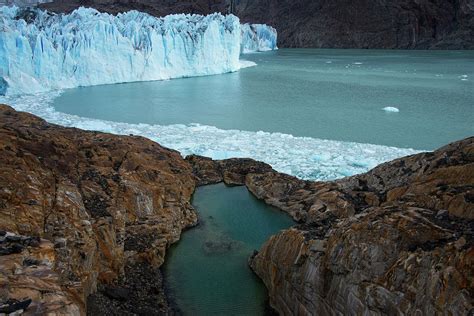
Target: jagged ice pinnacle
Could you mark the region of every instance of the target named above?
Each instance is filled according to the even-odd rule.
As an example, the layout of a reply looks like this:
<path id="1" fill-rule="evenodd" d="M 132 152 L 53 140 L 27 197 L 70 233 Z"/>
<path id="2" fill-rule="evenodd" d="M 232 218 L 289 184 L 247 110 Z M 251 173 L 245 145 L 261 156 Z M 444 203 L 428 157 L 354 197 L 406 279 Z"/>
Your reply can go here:
<path id="1" fill-rule="evenodd" d="M 242 68 L 239 59 L 243 34 L 239 19 L 232 15 L 225 16 L 217 13 L 206 16 L 180 14 L 157 18 L 141 12 L 132 11 L 115 16 L 89 8 L 80 8 L 69 14 L 53 14 L 38 9 L 28 10 L 5 6 L 0 8 L 0 94 L 17 94 L 32 93 L 73 87 L 126 82 L 156 80 L 234 72 Z M 252 46 L 248 41 L 258 39 L 254 37 L 245 39 L 245 45 Z"/>

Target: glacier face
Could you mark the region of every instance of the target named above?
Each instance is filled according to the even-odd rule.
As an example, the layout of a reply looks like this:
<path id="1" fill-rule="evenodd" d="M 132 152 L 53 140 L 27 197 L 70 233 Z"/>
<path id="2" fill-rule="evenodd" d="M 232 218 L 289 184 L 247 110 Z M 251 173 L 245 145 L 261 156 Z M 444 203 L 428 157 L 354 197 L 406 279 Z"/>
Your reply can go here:
<path id="1" fill-rule="evenodd" d="M 242 39 L 241 48 L 241 53 L 245 54 L 255 52 L 261 52 L 275 50 L 277 49 L 277 31 L 273 27 L 263 24 L 250 24 L 246 23 L 241 25 L 241 35 Z"/>
<path id="2" fill-rule="evenodd" d="M 24 11 L 16 7 L 0 7 L 0 93 L 15 94 L 34 93 L 58 89 L 102 84 L 165 79 L 216 74 L 237 71 L 240 67 L 239 57 L 240 53 L 241 31 L 239 19 L 232 15 L 213 14 L 208 16 L 192 15 L 170 15 L 163 18 L 156 18 L 144 13 L 132 11 L 114 16 L 88 8 L 80 8 L 67 15 L 58 15 L 39 10 L 34 10 L 34 16 L 29 23 L 19 17 Z"/>

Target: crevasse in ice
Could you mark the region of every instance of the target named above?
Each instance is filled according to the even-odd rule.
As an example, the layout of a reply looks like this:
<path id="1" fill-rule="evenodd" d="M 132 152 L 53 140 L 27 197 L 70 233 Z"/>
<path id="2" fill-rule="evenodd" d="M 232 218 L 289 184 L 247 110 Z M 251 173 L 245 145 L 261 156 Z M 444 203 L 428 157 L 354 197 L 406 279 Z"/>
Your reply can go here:
<path id="1" fill-rule="evenodd" d="M 16 7 L 0 7 L 0 93 L 15 94 L 31 93 L 72 87 L 149 80 L 157 80 L 232 72 L 239 69 L 241 31 L 239 19 L 232 15 L 224 16 L 217 13 L 206 16 L 194 15 L 170 15 L 163 18 L 156 18 L 144 13 L 132 11 L 114 16 L 88 8 L 80 8 L 67 15 L 58 15 L 39 10 L 30 11 L 26 22 L 22 15 L 26 16 L 24 11 Z"/>
<path id="2" fill-rule="evenodd" d="M 241 35 L 242 39 L 241 48 L 241 52 L 244 53 L 259 52 L 275 50 L 277 49 L 277 31 L 273 27 L 263 24 L 241 24 Z"/>

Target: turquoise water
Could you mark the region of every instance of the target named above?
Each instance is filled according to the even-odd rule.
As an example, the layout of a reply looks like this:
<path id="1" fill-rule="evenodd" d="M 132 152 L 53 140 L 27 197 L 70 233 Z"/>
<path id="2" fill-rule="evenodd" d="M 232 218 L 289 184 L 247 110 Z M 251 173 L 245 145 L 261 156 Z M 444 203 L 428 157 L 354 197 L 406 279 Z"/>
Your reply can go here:
<path id="1" fill-rule="evenodd" d="M 254 249 L 259 249 L 266 239 L 278 231 L 290 226 L 294 223 L 286 214 L 275 209 L 254 198 L 245 187 L 227 187 L 223 184 L 197 188 L 193 200 L 193 204 L 199 213 L 200 225 L 184 233 L 180 241 L 168 251 L 164 271 L 170 292 L 177 305 L 185 315 L 260 315 L 264 313 L 267 294 L 264 286 L 248 267 L 247 261 Z"/>
<path id="2" fill-rule="evenodd" d="M 225 129 L 236 129 L 250 131 L 280 132 L 297 136 L 385 145 L 404 148 L 433 149 L 452 141 L 474 134 L 474 52 L 464 51 L 403 51 L 284 49 L 275 52 L 243 56 L 259 65 L 233 74 L 157 82 L 147 82 L 80 88 L 68 90 L 53 102 L 58 111 L 86 117 L 119 122 L 158 124 L 164 125 L 197 123 Z M 400 113 L 390 113 L 383 111 L 386 106 L 399 108 Z"/>

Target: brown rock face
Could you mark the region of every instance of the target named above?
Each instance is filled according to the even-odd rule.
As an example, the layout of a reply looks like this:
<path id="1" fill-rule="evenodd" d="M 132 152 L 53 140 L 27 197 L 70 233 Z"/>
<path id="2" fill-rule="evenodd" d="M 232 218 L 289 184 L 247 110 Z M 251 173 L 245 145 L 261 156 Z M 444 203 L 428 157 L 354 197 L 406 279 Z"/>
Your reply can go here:
<path id="1" fill-rule="evenodd" d="M 17 112 L 5 105 L 0 106 L 0 230 L 16 234 L 7 238 L 0 236 L 0 300 L 29 298 L 33 300 L 26 312 L 46 311 L 55 314 L 84 314 L 86 299 L 98 286 L 118 302 L 111 305 L 118 312 L 127 310 L 128 300 L 133 299 L 135 312 L 140 312 L 140 308 L 152 308 L 144 311 L 155 313 L 167 311 L 166 303 L 159 305 L 161 289 L 150 287 L 145 283 L 160 279 L 158 268 L 163 262 L 167 247 L 179 239 L 181 231 L 197 222 L 197 217 L 189 202 L 195 183 L 190 167 L 179 154 L 141 137 L 118 136 L 55 126 L 29 114 Z M 122 295 L 134 287 L 150 290 L 134 295 Z M 20 235 L 38 238 L 33 244 L 26 242 Z M 154 280 L 151 272 L 158 273 Z"/>
<path id="2" fill-rule="evenodd" d="M 467 315 L 474 307 L 474 137 L 447 146 L 433 153 L 422 154 L 400 159 L 384 164 L 365 174 L 326 184 L 301 185 L 288 197 L 282 199 L 280 178 L 269 175 L 247 175 L 247 184 L 257 195 L 275 205 L 283 202 L 283 208 L 298 214 L 303 224 L 272 237 L 251 261 L 251 266 L 269 288 L 272 306 L 283 315 L 344 314 L 440 314 Z"/>
<path id="3" fill-rule="evenodd" d="M 257 21 L 271 25 L 276 28 L 279 33 L 279 43 L 281 47 L 355 48 L 448 49 L 474 49 L 474 3 L 470 0 L 315 0 L 283 0 L 279 1 L 263 0 L 240 0 L 235 12 L 244 21 Z"/>
<path id="4" fill-rule="evenodd" d="M 267 164 L 250 159 L 230 159 L 217 161 L 209 158 L 195 155 L 190 156 L 186 157 L 186 161 L 192 165 L 193 173 L 195 176 L 198 185 L 202 185 L 213 184 L 223 182 L 229 185 L 245 185 L 246 174 L 258 174 L 270 172 L 274 170 Z"/>
<path id="5" fill-rule="evenodd" d="M 255 196 L 287 212 L 302 224 L 272 237 L 250 261 L 251 266 L 269 288 L 271 305 L 282 315 L 309 315 L 416 314 L 431 315 L 440 314 L 467 315 L 474 307 L 474 137 L 451 144 L 431 153 L 425 153 L 399 159 L 379 166 L 365 174 L 330 182 L 312 182 L 277 173 L 268 167 L 263 167 L 250 160 L 227 160 L 216 162 L 200 157 L 189 159 L 200 182 L 223 180 L 222 175 L 232 169 L 233 178 L 245 179 L 245 185 Z"/>
<path id="6" fill-rule="evenodd" d="M 175 13 L 191 13 L 208 14 L 214 12 L 233 12 L 244 22 L 269 24 L 276 28 L 279 34 L 279 47 L 355 48 L 363 48 L 470 49 L 474 49 L 474 4 L 472 0 L 304 0 L 203 0 L 185 1 L 163 0 L 58 0 L 41 6 L 47 9 L 58 12 L 68 12 L 82 5 L 94 7 L 102 11 L 114 13 L 135 9 L 159 16 Z"/>

